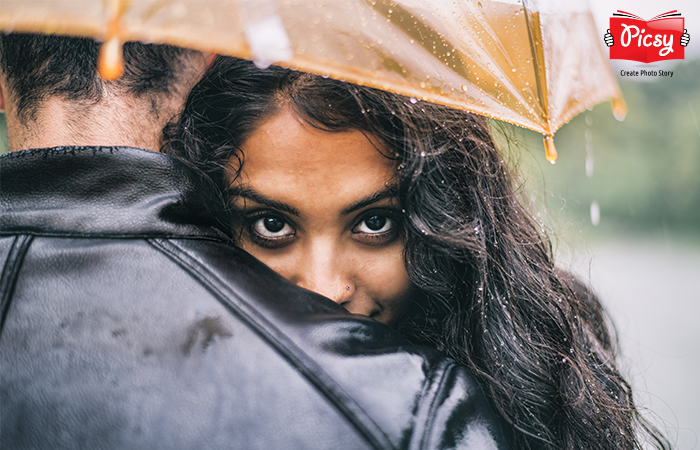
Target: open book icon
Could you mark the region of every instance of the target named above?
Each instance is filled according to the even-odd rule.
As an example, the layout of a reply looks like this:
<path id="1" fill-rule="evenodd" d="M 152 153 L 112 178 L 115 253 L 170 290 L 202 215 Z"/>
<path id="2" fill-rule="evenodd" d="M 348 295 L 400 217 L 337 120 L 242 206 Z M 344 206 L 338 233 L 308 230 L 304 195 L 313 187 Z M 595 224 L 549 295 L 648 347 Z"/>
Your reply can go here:
<path id="1" fill-rule="evenodd" d="M 633 14 L 618 10 L 610 19 L 610 30 L 605 36 L 606 43 L 610 48 L 610 59 L 622 59 L 649 63 L 662 60 L 684 59 L 684 48 L 689 39 L 684 27 L 684 18 L 675 10 L 657 16 L 647 21 Z"/>

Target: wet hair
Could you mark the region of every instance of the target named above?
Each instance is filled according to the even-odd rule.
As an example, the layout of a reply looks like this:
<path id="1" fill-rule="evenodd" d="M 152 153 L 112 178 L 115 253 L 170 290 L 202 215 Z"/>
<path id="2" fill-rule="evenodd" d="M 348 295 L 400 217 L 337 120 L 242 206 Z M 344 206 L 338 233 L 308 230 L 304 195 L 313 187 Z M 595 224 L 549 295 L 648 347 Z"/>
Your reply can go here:
<path id="1" fill-rule="evenodd" d="M 250 62 L 221 57 L 191 93 L 180 121 L 166 130 L 167 152 L 190 161 L 212 177 L 223 188 L 227 187 L 226 166 L 233 157 L 244 163 L 240 145 L 265 120 L 286 107 L 316 128 L 329 131 L 360 130 L 381 139 L 393 153 L 399 180 L 398 199 L 404 213 L 405 263 L 409 277 L 422 293 L 397 327 L 410 341 L 435 346 L 469 369 L 486 390 L 492 404 L 504 420 L 507 437 L 516 449 L 641 449 L 646 439 L 660 449 L 670 445 L 635 409 L 631 389 L 616 367 L 616 342 L 599 301 L 585 284 L 554 266 L 550 242 L 519 201 L 509 172 L 484 120 L 476 115 L 386 92 L 276 67 L 260 70 Z"/>
<path id="2" fill-rule="evenodd" d="M 71 101 L 94 105 L 101 99 L 106 84 L 98 75 L 96 64 L 101 43 L 91 39 L 48 35 L 16 33 L 0 34 L 0 69 L 5 76 L 9 88 L 16 97 L 18 117 L 24 122 L 34 119 L 37 111 L 43 100 L 55 96 Z M 179 78 L 183 61 L 193 51 L 167 45 L 145 44 L 130 42 L 123 45 L 125 71 L 121 78 L 111 83 L 120 93 L 137 97 L 149 96 L 156 115 L 160 99 L 171 94 Z"/>

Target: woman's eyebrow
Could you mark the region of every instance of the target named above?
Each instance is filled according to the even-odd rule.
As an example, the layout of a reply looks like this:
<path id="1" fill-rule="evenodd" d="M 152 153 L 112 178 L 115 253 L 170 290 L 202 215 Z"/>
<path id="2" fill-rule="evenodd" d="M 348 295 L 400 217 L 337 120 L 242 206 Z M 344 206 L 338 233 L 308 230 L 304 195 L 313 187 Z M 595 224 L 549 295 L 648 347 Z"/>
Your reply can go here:
<path id="1" fill-rule="evenodd" d="M 356 202 L 344 209 L 341 213 L 343 215 L 347 215 L 354 212 L 366 207 L 372 204 L 388 198 L 396 198 L 398 189 L 396 185 L 391 185 L 382 190 L 375 193 L 360 200 Z"/>
<path id="2" fill-rule="evenodd" d="M 228 193 L 232 197 L 239 197 L 251 200 L 259 204 L 299 217 L 300 213 L 298 210 L 285 203 L 270 199 L 251 188 L 244 186 L 237 186 L 229 189 Z"/>

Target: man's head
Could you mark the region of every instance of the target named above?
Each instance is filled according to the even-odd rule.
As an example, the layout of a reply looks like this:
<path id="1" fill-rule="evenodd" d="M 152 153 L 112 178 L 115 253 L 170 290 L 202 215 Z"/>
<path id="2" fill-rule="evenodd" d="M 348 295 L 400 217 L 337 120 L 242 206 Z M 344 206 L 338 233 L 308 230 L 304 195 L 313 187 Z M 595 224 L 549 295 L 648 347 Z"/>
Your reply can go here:
<path id="1" fill-rule="evenodd" d="M 104 82 L 97 72 L 97 59 L 100 43 L 91 39 L 13 33 L 5 35 L 0 34 L 0 104 L 6 111 L 11 150 L 62 145 L 129 145 L 158 150 L 162 127 L 179 112 L 190 89 L 199 78 L 205 66 L 205 58 L 200 52 L 164 45 L 149 45 L 137 43 L 124 44 L 125 75 L 114 82 Z"/>

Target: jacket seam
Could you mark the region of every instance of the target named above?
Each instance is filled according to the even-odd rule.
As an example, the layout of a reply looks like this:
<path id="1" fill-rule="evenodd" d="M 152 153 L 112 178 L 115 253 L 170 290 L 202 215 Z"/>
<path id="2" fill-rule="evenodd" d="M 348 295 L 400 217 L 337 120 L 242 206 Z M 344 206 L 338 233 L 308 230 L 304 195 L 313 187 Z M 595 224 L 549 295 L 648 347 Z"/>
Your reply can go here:
<path id="1" fill-rule="evenodd" d="M 355 428 L 372 447 L 379 450 L 395 448 L 391 443 L 388 437 L 367 413 L 319 366 L 301 349 L 284 335 L 278 328 L 259 313 L 240 295 L 229 285 L 191 256 L 187 250 L 170 241 L 162 239 L 149 239 L 148 242 L 176 263 L 211 292 L 249 327 L 265 340 L 327 398 L 330 402 Z M 231 301 L 231 297 L 235 297 L 240 304 Z"/>
<path id="2" fill-rule="evenodd" d="M 3 267 L 2 274 L 0 278 L 0 337 L 1 337 L 14 290 L 21 266 L 33 237 L 28 235 L 20 235 L 15 238 L 12 244 L 10 251 Z"/>

